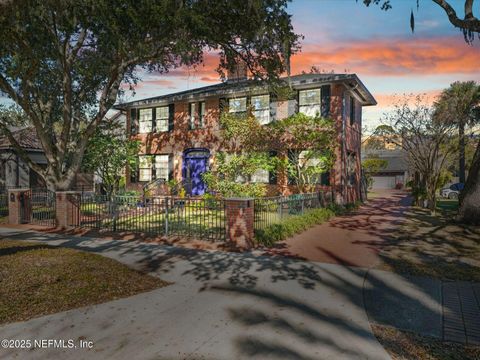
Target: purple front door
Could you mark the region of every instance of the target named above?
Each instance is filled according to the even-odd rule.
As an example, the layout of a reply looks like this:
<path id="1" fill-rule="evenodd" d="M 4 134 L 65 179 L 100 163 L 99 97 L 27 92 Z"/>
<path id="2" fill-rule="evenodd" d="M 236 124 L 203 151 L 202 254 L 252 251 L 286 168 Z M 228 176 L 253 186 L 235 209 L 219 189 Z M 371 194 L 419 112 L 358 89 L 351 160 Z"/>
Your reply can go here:
<path id="1" fill-rule="evenodd" d="M 208 166 L 209 154 L 208 150 L 202 149 L 190 149 L 184 152 L 183 171 L 183 179 L 185 183 L 185 187 L 188 195 L 203 195 L 206 190 L 206 186 L 201 175 L 208 170 Z"/>

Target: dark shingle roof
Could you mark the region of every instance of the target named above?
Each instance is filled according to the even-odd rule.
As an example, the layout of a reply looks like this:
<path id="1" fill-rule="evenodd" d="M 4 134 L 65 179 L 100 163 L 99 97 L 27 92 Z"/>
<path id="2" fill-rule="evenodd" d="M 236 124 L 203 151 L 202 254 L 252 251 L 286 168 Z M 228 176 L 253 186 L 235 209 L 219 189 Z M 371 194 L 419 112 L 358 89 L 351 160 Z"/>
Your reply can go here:
<path id="1" fill-rule="evenodd" d="M 42 150 L 41 145 L 34 128 L 25 128 L 23 129 L 16 130 L 12 132 L 12 133 L 17 142 L 19 143 L 22 148 L 30 150 Z M 13 148 L 9 140 L 6 136 L 0 136 L 0 149 L 8 149 Z"/>
<path id="2" fill-rule="evenodd" d="M 184 100 L 198 96 L 228 95 L 247 90 L 251 88 L 264 86 L 261 82 L 253 80 L 241 80 L 237 81 L 227 81 L 220 83 L 174 93 L 137 100 L 116 105 L 114 109 L 124 109 L 131 107 L 142 106 L 164 101 L 177 101 Z M 373 96 L 361 81 L 356 74 L 302 74 L 289 77 L 293 87 L 299 87 L 317 83 L 344 82 L 351 82 L 358 92 L 359 95 L 363 98 L 365 105 L 376 105 L 377 103 Z M 288 78 L 281 78 L 286 82 Z"/>

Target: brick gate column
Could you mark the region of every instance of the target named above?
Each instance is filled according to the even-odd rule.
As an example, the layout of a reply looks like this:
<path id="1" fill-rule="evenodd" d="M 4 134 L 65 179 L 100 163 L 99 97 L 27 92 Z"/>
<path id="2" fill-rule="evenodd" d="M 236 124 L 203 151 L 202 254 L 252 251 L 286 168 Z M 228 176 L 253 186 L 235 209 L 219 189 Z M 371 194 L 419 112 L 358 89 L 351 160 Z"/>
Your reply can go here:
<path id="1" fill-rule="evenodd" d="M 22 196 L 25 202 L 30 200 L 24 195 L 30 191 L 30 189 L 8 189 L 8 208 L 9 212 L 8 219 L 9 224 L 22 224 L 24 219 L 29 219 L 31 214 L 24 213 L 22 218 L 22 211 L 23 212 L 27 212 L 31 210 L 29 204 L 22 204 Z"/>
<path id="2" fill-rule="evenodd" d="M 254 198 L 227 198 L 225 202 L 227 241 L 234 243 L 239 248 L 248 249 L 252 247 L 254 243 Z"/>
<path id="3" fill-rule="evenodd" d="M 56 216 L 57 226 L 63 228 L 72 227 L 76 227 L 80 226 L 80 193 L 75 191 L 56 191 Z"/>

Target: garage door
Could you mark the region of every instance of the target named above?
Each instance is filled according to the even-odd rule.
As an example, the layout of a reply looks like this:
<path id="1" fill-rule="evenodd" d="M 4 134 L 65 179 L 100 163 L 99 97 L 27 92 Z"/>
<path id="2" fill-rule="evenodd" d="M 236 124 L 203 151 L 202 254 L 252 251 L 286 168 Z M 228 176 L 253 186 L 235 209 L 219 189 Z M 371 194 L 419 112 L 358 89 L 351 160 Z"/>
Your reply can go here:
<path id="1" fill-rule="evenodd" d="M 394 176 L 373 176 L 373 182 L 372 189 L 394 189 L 395 187 L 396 181 L 396 177 Z"/>

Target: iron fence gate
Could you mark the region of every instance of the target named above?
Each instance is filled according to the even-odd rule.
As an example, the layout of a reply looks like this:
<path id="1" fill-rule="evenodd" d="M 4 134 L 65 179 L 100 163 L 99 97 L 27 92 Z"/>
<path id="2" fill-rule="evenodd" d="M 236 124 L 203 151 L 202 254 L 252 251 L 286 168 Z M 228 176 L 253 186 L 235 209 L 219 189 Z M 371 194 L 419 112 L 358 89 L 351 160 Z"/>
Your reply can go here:
<path id="1" fill-rule="evenodd" d="M 33 189 L 20 194 L 20 214 L 22 223 L 28 223 L 46 226 L 56 226 L 56 197 L 55 192 L 45 189 Z"/>
<path id="2" fill-rule="evenodd" d="M 153 197 L 145 198 L 133 196 L 115 196 L 111 199 L 105 196 L 93 195 L 80 197 L 80 226 L 118 232 L 136 232 L 164 236 L 181 236 L 221 241 L 225 239 L 225 205 L 223 199 L 180 198 L 172 197 Z"/>

